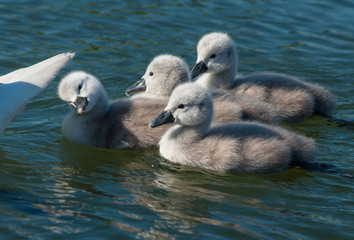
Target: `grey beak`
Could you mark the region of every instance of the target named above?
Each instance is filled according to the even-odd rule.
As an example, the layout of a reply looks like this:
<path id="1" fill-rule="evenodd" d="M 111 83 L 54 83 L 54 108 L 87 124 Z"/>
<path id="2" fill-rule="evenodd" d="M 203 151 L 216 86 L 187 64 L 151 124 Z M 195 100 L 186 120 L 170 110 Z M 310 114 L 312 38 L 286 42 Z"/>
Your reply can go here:
<path id="1" fill-rule="evenodd" d="M 87 99 L 87 97 L 77 97 L 74 103 L 75 106 L 77 110 L 77 113 L 80 115 L 84 114 L 85 111 L 89 102 Z"/>
<path id="2" fill-rule="evenodd" d="M 153 120 L 150 122 L 149 126 L 153 128 L 167 123 L 173 123 L 175 119 L 170 111 L 165 111 L 160 114 Z"/>
<path id="3" fill-rule="evenodd" d="M 208 69 L 207 65 L 202 61 L 200 61 L 200 62 L 196 64 L 192 70 L 191 77 L 193 79 L 203 73 L 207 71 Z"/>
<path id="4" fill-rule="evenodd" d="M 142 92 L 146 90 L 146 83 L 144 78 L 142 78 L 142 79 L 138 81 L 126 89 L 125 93 L 126 95 L 130 95 L 132 93 Z"/>

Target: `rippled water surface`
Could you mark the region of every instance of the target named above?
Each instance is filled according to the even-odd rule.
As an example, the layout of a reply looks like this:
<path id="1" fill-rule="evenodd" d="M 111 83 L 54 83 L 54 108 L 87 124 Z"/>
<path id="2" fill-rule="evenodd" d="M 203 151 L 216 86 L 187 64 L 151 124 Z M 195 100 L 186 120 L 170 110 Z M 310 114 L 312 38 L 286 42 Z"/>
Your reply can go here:
<path id="1" fill-rule="evenodd" d="M 241 74 L 264 70 L 286 73 L 326 86 L 337 96 L 338 104 L 334 117 L 350 120 L 354 118 L 353 96 L 354 58 L 354 2 L 349 0 L 248 1 L 234 0 L 205 1 L 193 0 L 153 1 L 41 0 L 1 0 L 0 5 L 0 75 L 33 64 L 58 53 L 70 51 L 76 52 L 76 57 L 49 87 L 29 103 L 25 111 L 12 122 L 0 140 L 0 239 L 7 239 L 352 239 L 354 222 L 353 180 L 336 175 L 308 172 L 297 168 L 271 175 L 231 174 L 224 175 L 193 168 L 177 166 L 160 158 L 155 148 L 137 151 L 127 150 L 115 151 L 84 146 L 70 142 L 62 136 L 60 126 L 69 108 L 57 97 L 57 86 L 60 79 L 71 70 L 82 69 L 99 77 L 111 98 L 124 97 L 124 90 L 142 76 L 148 63 L 158 54 L 167 53 L 182 56 L 192 68 L 196 58 L 195 46 L 200 36 L 211 31 L 229 32 L 237 44 L 240 57 L 239 70 Z M 318 145 L 317 161 L 336 165 L 347 173 L 354 175 L 354 133 L 352 127 L 342 127 L 316 116 L 303 122 L 285 126 L 315 139 Z"/>

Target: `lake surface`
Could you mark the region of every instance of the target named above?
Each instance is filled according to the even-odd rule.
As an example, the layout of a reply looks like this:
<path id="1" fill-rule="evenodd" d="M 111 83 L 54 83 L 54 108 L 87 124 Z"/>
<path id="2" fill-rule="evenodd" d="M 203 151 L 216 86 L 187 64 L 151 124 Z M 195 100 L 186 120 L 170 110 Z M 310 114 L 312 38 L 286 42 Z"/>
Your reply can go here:
<path id="1" fill-rule="evenodd" d="M 300 0 L 296 1 L 224 0 L 125 1 L 69 0 L 54 1 L 44 0 L 1 0 L 0 5 L 0 75 L 33 64 L 56 54 L 69 51 L 76 52 L 76 57 L 46 89 L 29 103 L 25 111 L 14 120 L 0 139 L 0 239 L 322 239 L 354 239 L 354 207 L 353 180 L 338 175 L 310 172 L 296 168 L 281 173 L 268 175 L 236 174 L 221 174 L 172 164 L 159 157 L 157 148 L 115 151 L 90 147 L 73 143 L 62 137 L 60 125 L 70 108 L 57 95 L 58 81 L 71 70 L 84 70 L 98 77 L 105 87 L 111 99 L 124 97 L 124 90 L 142 76 L 148 63 L 158 54 L 167 53 L 182 56 L 192 68 L 196 60 L 196 43 L 203 34 L 213 31 L 229 32 L 237 44 L 239 53 L 239 73 L 244 74 L 264 70 L 285 73 L 325 86 L 337 96 L 338 105 L 334 117 L 351 121 L 354 117 L 353 97 L 354 93 L 354 2 L 350 0 Z M 318 116 L 299 123 L 286 125 L 286 127 L 315 139 L 318 146 L 317 162 L 333 164 L 354 176 L 354 132 L 352 127 L 341 127 Z"/>

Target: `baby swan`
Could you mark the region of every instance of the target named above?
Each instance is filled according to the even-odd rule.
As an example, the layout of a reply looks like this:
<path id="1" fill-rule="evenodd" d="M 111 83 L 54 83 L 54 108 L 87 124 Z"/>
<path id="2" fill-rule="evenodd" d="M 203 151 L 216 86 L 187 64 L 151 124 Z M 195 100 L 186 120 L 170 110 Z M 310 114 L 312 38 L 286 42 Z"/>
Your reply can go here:
<path id="1" fill-rule="evenodd" d="M 190 74 L 188 66 L 182 58 L 175 56 L 167 54 L 163 54 L 155 57 L 150 63 L 141 79 L 126 90 L 126 95 L 134 94 L 131 98 L 143 98 L 162 99 L 168 101 L 170 95 L 175 87 L 180 84 L 186 82 L 190 82 Z"/>
<path id="2" fill-rule="evenodd" d="M 159 109 L 163 108 L 166 105 L 155 100 L 151 100 L 135 102 L 127 99 L 119 99 L 110 103 L 106 92 L 98 79 L 92 75 L 82 71 L 77 71 L 69 74 L 61 80 L 58 88 L 58 92 L 61 99 L 69 103 L 73 110 L 64 120 L 62 126 L 63 135 L 70 140 L 77 143 L 99 147 L 115 149 L 132 148 L 142 148 L 157 145 L 159 140 L 167 128 L 156 131 L 149 130 L 149 120 L 159 113 Z"/>
<path id="3" fill-rule="evenodd" d="M 203 88 L 194 83 L 187 83 L 179 86 L 174 90 L 164 111 L 150 123 L 150 127 L 156 127 L 166 123 L 173 122 L 175 125 L 170 128 L 163 136 L 159 142 L 161 155 L 165 158 L 175 163 L 204 168 L 221 172 L 273 173 L 285 170 L 293 165 L 306 165 L 313 157 L 315 150 L 315 145 L 313 140 L 278 127 L 254 122 L 241 122 L 215 126 L 210 128 L 213 114 L 213 103 L 210 94 Z"/>
<path id="4" fill-rule="evenodd" d="M 148 66 L 144 75 L 141 80 L 134 84 L 126 90 L 126 95 L 133 94 L 132 99 L 155 99 L 165 101 L 166 104 L 174 88 L 180 84 L 190 82 L 190 75 L 189 68 L 185 61 L 181 58 L 173 55 L 164 54 L 155 57 Z M 214 110 L 214 122 L 221 123 L 233 122 L 240 120 L 255 120 L 268 123 L 278 123 L 280 118 L 275 108 L 270 104 L 246 97 L 218 92 L 219 93 L 213 93 Z"/>
<path id="5" fill-rule="evenodd" d="M 312 116 L 315 113 L 328 117 L 335 107 L 335 101 L 331 93 L 323 87 L 302 81 L 293 77 L 284 74 L 265 72 L 256 73 L 245 76 L 241 76 L 237 75 L 238 57 L 235 44 L 227 34 L 216 32 L 212 32 L 202 37 L 199 41 L 197 47 L 197 63 L 192 72 L 192 79 L 200 75 L 196 82 L 202 86 L 209 90 L 222 89 L 230 92 L 244 95 L 274 104 L 280 115 L 282 121 L 293 122 L 300 121 Z"/>

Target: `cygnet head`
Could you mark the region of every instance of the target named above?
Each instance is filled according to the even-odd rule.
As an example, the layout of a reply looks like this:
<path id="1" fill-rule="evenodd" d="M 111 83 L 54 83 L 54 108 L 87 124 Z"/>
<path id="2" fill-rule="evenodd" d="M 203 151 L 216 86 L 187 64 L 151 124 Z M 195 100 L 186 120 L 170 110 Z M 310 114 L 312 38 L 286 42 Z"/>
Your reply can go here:
<path id="1" fill-rule="evenodd" d="M 163 124 L 172 122 L 176 124 L 190 127 L 199 126 L 203 126 L 204 129 L 209 129 L 212 120 L 213 114 L 213 102 L 210 94 L 205 89 L 194 83 L 187 83 L 179 85 L 175 88 L 170 97 L 168 104 L 165 109 L 166 110 L 153 120 L 150 124 L 151 127 L 156 127 Z"/>
<path id="2" fill-rule="evenodd" d="M 190 81 L 190 75 L 188 66 L 184 60 L 179 57 L 171 55 L 165 54 L 157 56 L 150 62 L 142 79 L 130 87 L 126 90 L 126 94 L 142 91 L 149 93 L 169 96 L 172 92 L 175 87 L 180 84 L 186 82 Z"/>
<path id="3" fill-rule="evenodd" d="M 83 71 L 76 71 L 70 73 L 62 79 L 59 85 L 58 89 L 59 97 L 63 100 L 69 103 L 70 106 L 76 111 L 79 116 L 85 113 L 88 113 L 99 103 L 102 111 L 106 111 L 108 107 L 108 98 L 106 93 L 103 87 L 98 79 L 92 75 L 87 73 Z"/>
<path id="4" fill-rule="evenodd" d="M 196 64 L 192 71 L 191 77 L 194 78 L 205 72 L 208 73 L 218 73 L 223 71 L 233 69 L 231 70 L 235 71 L 234 75 L 236 75 L 238 61 L 238 57 L 236 48 L 235 44 L 231 38 L 227 34 L 218 32 L 213 32 L 203 36 L 199 41 L 197 47 L 197 59 Z"/>

